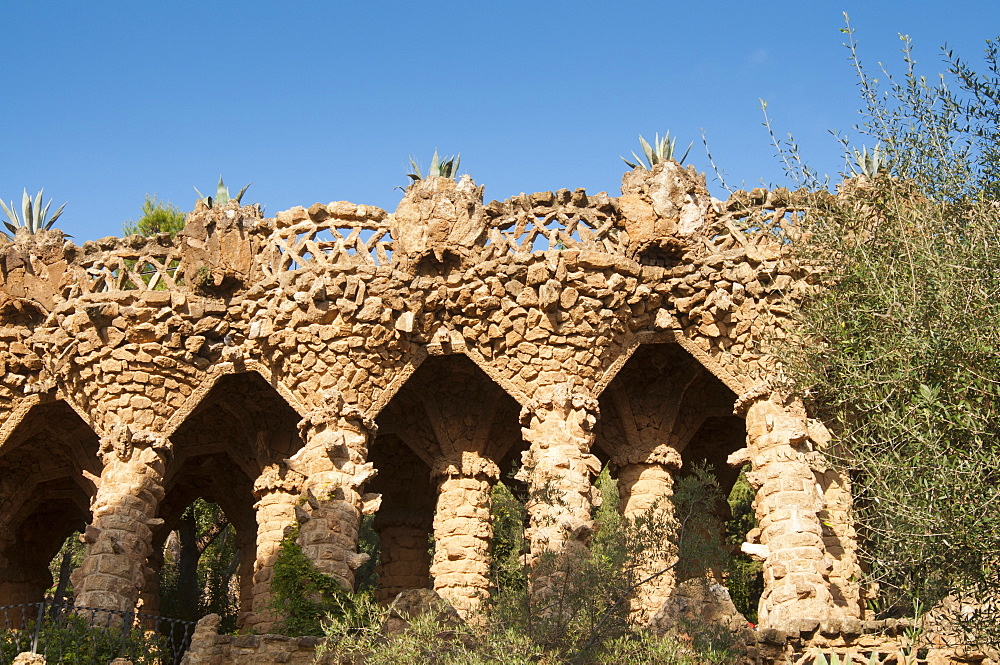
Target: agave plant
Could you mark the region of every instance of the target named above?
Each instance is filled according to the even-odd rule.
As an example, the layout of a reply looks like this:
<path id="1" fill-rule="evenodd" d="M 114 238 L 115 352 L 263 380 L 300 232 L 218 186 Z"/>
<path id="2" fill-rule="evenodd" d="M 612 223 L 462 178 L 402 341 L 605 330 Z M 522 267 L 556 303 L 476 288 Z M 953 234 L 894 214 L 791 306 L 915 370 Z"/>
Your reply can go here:
<path id="1" fill-rule="evenodd" d="M 850 166 L 854 176 L 864 176 L 870 180 L 875 178 L 880 172 L 886 170 L 888 165 L 878 143 L 870 153 L 864 145 L 861 151 L 853 150 L 855 161 L 855 165 Z"/>
<path id="2" fill-rule="evenodd" d="M 42 207 L 43 188 L 39 190 L 33 200 L 24 188 L 21 208 L 22 214 L 18 216 L 13 200 L 8 205 L 0 198 L 0 204 L 9 221 L 4 221 L 4 225 L 13 235 L 21 228 L 27 228 L 29 233 L 33 234 L 40 230 L 49 230 L 65 208 L 66 202 L 49 218 L 48 213 L 52 201 L 51 199 Z M 0 233 L 9 240 L 13 239 L 12 235 L 0 229 Z"/>
<path id="3" fill-rule="evenodd" d="M 439 176 L 449 178 L 455 178 L 458 172 L 460 160 L 460 153 L 454 156 L 450 156 L 443 159 L 439 158 L 438 151 L 435 149 L 428 171 L 427 177 Z M 411 155 L 409 159 L 412 171 L 406 175 L 414 181 L 424 180 L 424 177 L 418 164 Z"/>
<path id="4" fill-rule="evenodd" d="M 210 196 L 203 195 L 196 187 L 194 188 L 200 200 L 206 204 L 210 208 L 216 205 L 222 206 L 232 200 L 239 204 L 244 194 L 252 183 L 249 183 L 241 189 L 235 197 L 230 196 L 228 187 L 224 183 L 221 175 L 218 183 L 216 196 L 214 199 Z"/>
<path id="5" fill-rule="evenodd" d="M 622 160 L 632 169 L 640 167 L 650 171 L 657 164 L 674 158 L 676 143 L 676 138 L 671 140 L 669 130 L 662 139 L 656 134 L 651 146 L 640 133 L 639 139 L 646 162 L 633 151 L 634 163 L 621 156 Z M 693 145 L 693 141 L 685 151 L 684 155 L 677 161 L 682 165 Z"/>

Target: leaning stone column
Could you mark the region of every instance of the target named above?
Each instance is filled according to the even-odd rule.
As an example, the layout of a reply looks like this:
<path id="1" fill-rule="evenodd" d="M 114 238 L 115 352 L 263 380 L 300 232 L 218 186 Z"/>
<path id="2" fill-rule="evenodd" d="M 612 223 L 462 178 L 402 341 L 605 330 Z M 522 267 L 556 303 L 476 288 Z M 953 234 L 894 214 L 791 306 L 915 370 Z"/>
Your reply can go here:
<path id="1" fill-rule="evenodd" d="M 499 469 L 496 464 L 472 452 L 463 452 L 461 461 L 453 464 L 444 464 L 434 472 L 440 477 L 434 523 L 435 547 L 431 573 L 436 591 L 453 605 L 463 618 L 474 616 L 489 592 L 490 545 L 492 537 L 492 526 L 490 512 L 490 493 L 492 484 L 499 478 Z"/>
<path id="2" fill-rule="evenodd" d="M 309 510 L 300 512 L 299 542 L 305 553 L 321 571 L 334 577 L 347 589 L 353 589 L 355 570 L 369 558 L 367 554 L 358 554 L 357 549 L 362 513 L 377 508 L 378 497 L 362 497 L 363 485 L 376 473 L 371 462 L 367 461 L 369 437 L 374 435 L 376 425 L 348 407 L 323 409 L 307 416 L 299 425 L 306 446 L 288 461 L 306 477 L 305 486 Z"/>
<path id="3" fill-rule="evenodd" d="M 665 447 L 642 461 L 613 460 L 618 470 L 617 476 L 620 500 L 620 511 L 624 518 L 634 519 L 655 507 L 673 526 L 673 506 L 671 502 L 674 482 L 673 471 L 680 467 L 681 461 L 680 454 L 674 449 Z M 672 555 L 666 556 L 651 556 L 640 565 L 637 571 L 637 582 L 652 577 L 637 588 L 630 602 L 631 612 L 638 625 L 647 625 L 675 588 L 675 576 L 671 568 L 677 557 Z"/>
<path id="4" fill-rule="evenodd" d="M 152 527 L 163 522 L 155 516 L 164 494 L 163 481 L 166 463 L 171 451 L 169 441 L 155 433 L 142 431 L 134 432 L 124 425 L 117 427 L 112 436 L 102 441 L 101 452 L 104 464 L 97 493 L 92 504 L 93 522 L 80 537 L 88 546 L 81 566 L 71 575 L 77 606 L 124 611 L 133 611 L 146 579 L 146 562 L 152 551 Z"/>
<path id="5" fill-rule="evenodd" d="M 757 543 L 743 544 L 744 551 L 763 559 L 765 588 L 760 603 L 758 616 L 761 625 L 782 629 L 794 627 L 799 620 L 857 619 L 860 611 L 858 602 L 844 602 L 845 595 L 857 600 L 857 589 L 843 589 L 840 585 L 857 585 L 841 577 L 844 573 L 827 550 L 825 538 L 829 538 L 823 489 L 815 472 L 819 455 L 811 450 L 816 442 L 810 437 L 810 422 L 800 405 L 787 406 L 777 395 L 765 394 L 754 398 L 746 409 L 748 449 L 734 455 L 730 460 L 735 462 L 750 461 L 754 470 L 746 478 L 757 491 L 754 505 L 759 524 Z"/>
<path id="6" fill-rule="evenodd" d="M 270 608 L 272 598 L 271 581 L 274 563 L 279 553 L 281 542 L 295 524 L 299 493 L 305 479 L 302 475 L 289 469 L 282 464 L 273 464 L 265 468 L 254 484 L 253 491 L 257 501 L 254 506 L 256 513 L 257 529 L 255 555 L 252 572 L 252 612 L 246 623 L 257 632 L 265 633 L 273 629 L 278 619 Z M 241 610 L 244 603 L 241 590 Z M 243 574 L 241 562 L 241 579 Z"/>
<path id="7" fill-rule="evenodd" d="M 521 413 L 522 433 L 530 448 L 522 455 L 522 467 L 518 473 L 518 479 L 528 483 L 530 496 L 527 508 L 530 519 L 528 533 L 531 561 L 534 566 L 544 552 L 569 553 L 586 545 L 593 530 L 591 511 L 594 501 L 594 490 L 591 480 L 600 470 L 600 462 L 589 452 L 593 437 L 592 431 L 598 412 L 597 400 L 585 395 L 573 394 L 568 386 L 557 385 L 540 389 L 533 409 L 523 409 Z M 536 589 L 545 585 L 536 577 Z"/>

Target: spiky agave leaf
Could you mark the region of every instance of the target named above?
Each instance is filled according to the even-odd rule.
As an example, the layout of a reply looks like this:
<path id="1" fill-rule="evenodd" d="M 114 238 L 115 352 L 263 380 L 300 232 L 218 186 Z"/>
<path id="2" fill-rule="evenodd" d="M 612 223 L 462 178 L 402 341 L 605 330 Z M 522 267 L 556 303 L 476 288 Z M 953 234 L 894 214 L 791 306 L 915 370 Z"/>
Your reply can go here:
<path id="1" fill-rule="evenodd" d="M 646 158 L 646 162 L 649 166 L 646 168 L 652 168 L 653 165 L 655 165 L 654 158 L 654 153 L 653 149 L 650 145 L 644 138 L 640 133 L 639 139 L 642 150 Z"/>
<path id="2" fill-rule="evenodd" d="M 691 142 L 685 151 L 685 152 L 679 160 L 677 160 L 679 164 L 683 164 L 688 156 L 690 151 L 693 146 L 693 142 Z M 670 152 L 673 153 L 673 148 Z"/>
<path id="3" fill-rule="evenodd" d="M 30 232 L 34 233 L 32 207 L 32 201 L 25 188 L 23 191 L 22 202 L 22 222 L 25 227 L 29 229 Z"/>
<path id="4" fill-rule="evenodd" d="M 635 169 L 641 167 L 646 170 L 650 170 L 659 163 L 674 159 L 676 144 L 676 138 L 671 139 L 669 130 L 662 139 L 657 132 L 654 136 L 654 140 L 651 145 L 640 133 L 639 140 L 645 160 L 632 150 L 633 162 L 623 157 L 620 158 L 631 168 Z M 688 147 L 683 156 L 678 161 L 682 164 L 688 155 L 693 145 L 693 141 Z"/>
<path id="5" fill-rule="evenodd" d="M 61 215 L 67 203 L 64 202 L 47 222 L 44 228 L 47 230 L 51 229 L 54 223 Z M 51 203 L 51 198 L 49 202 L 45 208 L 45 212 L 47 212 Z M 43 214 L 43 220 L 44 218 L 44 212 Z"/>
<path id="6" fill-rule="evenodd" d="M 221 173 L 217 188 L 217 193 L 215 198 L 203 195 L 197 187 L 193 187 L 199 198 L 207 207 L 211 208 L 217 205 L 221 206 L 226 204 L 231 200 L 240 203 L 243 196 L 252 183 L 249 183 L 240 190 L 236 197 L 231 197 L 228 188 L 224 183 Z"/>
<path id="7" fill-rule="evenodd" d="M 249 187 L 253 183 L 251 182 L 244 186 L 239 192 L 233 200 L 240 204 L 243 196 Z"/>
<path id="8" fill-rule="evenodd" d="M 418 181 L 423 179 L 423 177 L 420 166 L 412 156 L 409 156 L 409 160 L 412 172 L 405 174 L 414 181 Z"/>
<path id="9" fill-rule="evenodd" d="M 449 156 L 441 160 L 440 159 L 436 173 L 432 172 L 432 174 L 448 178 L 453 178 L 456 176 L 460 159 L 460 153 L 456 156 Z"/>
<path id="10" fill-rule="evenodd" d="M 0 200 L 0 204 L 9 220 L 17 226 L 13 229 L 16 233 L 16 227 L 20 227 L 21 223 L 20 219 L 16 213 L 14 203 L 12 200 L 9 207 L 1 198 Z M 4 223 L 10 226 L 7 222 Z"/>
<path id="11" fill-rule="evenodd" d="M 437 149 L 435 149 L 430 165 L 427 171 L 427 178 L 434 176 L 438 177 L 455 178 L 459 168 L 460 162 L 460 153 L 453 156 L 442 157 Z M 423 173 L 419 165 L 411 155 L 409 158 L 411 172 L 406 174 L 413 182 L 425 179 Z"/>
<path id="12" fill-rule="evenodd" d="M 438 151 L 439 150 L 435 149 L 432 158 L 428 171 L 428 176 L 437 176 L 441 175 L 440 168 L 440 163 Z"/>
<path id="13" fill-rule="evenodd" d="M 32 235 L 40 230 L 50 230 L 65 208 L 66 202 L 51 217 L 47 216 L 52 204 L 51 198 L 43 207 L 42 204 L 44 189 L 39 190 L 34 199 L 27 193 L 26 188 L 22 192 L 21 212 L 19 216 L 13 200 L 8 204 L 0 198 L 0 207 L 6 215 L 9 221 L 3 221 L 5 227 L 15 234 L 21 228 L 26 228 Z M 13 239 L 11 235 L 0 231 L 3 236 L 9 239 Z"/>
<path id="14" fill-rule="evenodd" d="M 221 173 L 217 188 L 216 202 L 220 205 L 225 205 L 230 200 L 228 188 L 225 186 Z"/>
<path id="15" fill-rule="evenodd" d="M 860 152 L 854 149 L 855 163 L 857 167 L 851 166 L 852 171 L 854 176 L 863 175 L 870 179 L 874 179 L 886 166 L 879 144 L 877 144 L 870 153 L 865 145 Z"/>
<path id="16" fill-rule="evenodd" d="M 211 208 L 213 205 L 213 198 L 203 195 L 195 186 L 194 189 L 198 196 L 198 200 L 204 203 L 207 207 Z"/>

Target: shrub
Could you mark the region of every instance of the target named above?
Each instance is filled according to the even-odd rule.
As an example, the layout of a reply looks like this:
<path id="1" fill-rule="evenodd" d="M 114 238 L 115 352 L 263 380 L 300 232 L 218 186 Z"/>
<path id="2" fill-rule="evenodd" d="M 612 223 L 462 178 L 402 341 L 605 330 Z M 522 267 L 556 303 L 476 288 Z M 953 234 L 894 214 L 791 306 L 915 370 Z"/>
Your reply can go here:
<path id="1" fill-rule="evenodd" d="M 950 617 L 967 628 L 970 641 L 1000 641 L 1000 556 L 1000 444 L 1000 339 L 997 335 L 1000 305 L 1000 211 L 995 201 L 1000 192 L 1000 74 L 997 43 L 987 41 L 985 77 L 946 50 L 947 74 L 932 79 L 918 75 L 907 38 L 904 38 L 904 74 L 880 73 L 877 80 L 862 65 L 851 28 L 846 27 L 851 55 L 858 74 L 864 108 L 858 129 L 880 144 L 884 169 L 843 182 L 839 197 L 819 197 L 788 246 L 802 263 L 823 266 L 823 288 L 808 297 L 800 311 L 798 335 L 777 351 L 785 360 L 794 391 L 806 398 L 809 408 L 832 427 L 838 442 L 825 452 L 851 478 L 869 589 L 878 593 L 871 607 L 883 616 L 904 616 L 916 605 L 929 608 L 951 597 L 950 606 L 969 609 Z"/>
<path id="2" fill-rule="evenodd" d="M 333 617 L 341 617 L 352 603 L 350 594 L 331 576 L 322 573 L 305 554 L 297 543 L 298 529 L 296 528 L 283 538 L 273 567 L 271 585 L 272 596 L 271 609 L 284 619 L 280 631 L 288 636 L 320 635 L 324 633 L 323 622 Z"/>
<path id="3" fill-rule="evenodd" d="M 37 652 L 45 655 L 47 662 L 72 663 L 107 663 L 120 656 L 128 657 L 135 665 L 150 665 L 173 662 L 173 655 L 168 646 L 168 639 L 151 631 L 135 628 L 95 625 L 103 621 L 101 616 L 90 617 L 84 614 L 61 614 L 54 618 L 46 617 L 39 632 Z M 7 630 L 0 633 L 0 658 L 7 662 L 8 655 L 12 659 L 18 652 L 30 650 L 33 633 L 25 630 Z"/>
<path id="4" fill-rule="evenodd" d="M 185 214 L 176 206 L 168 202 L 160 201 L 155 194 L 151 195 L 147 194 L 142 207 L 142 216 L 136 221 L 124 222 L 122 226 L 124 235 L 131 235 L 136 234 L 146 236 L 154 236 L 160 233 L 169 233 L 172 238 L 185 227 Z"/>

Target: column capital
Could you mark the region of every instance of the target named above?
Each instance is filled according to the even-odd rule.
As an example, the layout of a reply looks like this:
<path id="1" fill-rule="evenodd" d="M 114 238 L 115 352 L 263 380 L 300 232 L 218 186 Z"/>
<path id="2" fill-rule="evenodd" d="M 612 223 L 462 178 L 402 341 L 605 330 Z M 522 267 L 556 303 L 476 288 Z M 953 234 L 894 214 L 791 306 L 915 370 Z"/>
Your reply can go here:
<path id="1" fill-rule="evenodd" d="M 279 491 L 291 494 L 296 494 L 301 492 L 305 484 L 306 476 L 292 469 L 282 461 L 265 467 L 253 484 L 253 493 L 257 500 L 270 493 Z"/>
<path id="2" fill-rule="evenodd" d="M 754 385 L 740 394 L 737 398 L 733 410 L 734 415 L 740 416 L 744 416 L 749 408 L 756 402 L 771 399 L 776 392 L 776 388 L 771 380 L 765 380 Z"/>
<path id="3" fill-rule="evenodd" d="M 596 423 L 600 411 L 598 399 L 588 393 L 576 391 L 574 386 L 563 384 L 557 384 L 549 386 L 544 386 L 538 389 L 531 400 L 521 408 L 520 421 L 523 427 L 530 426 L 532 417 L 544 421 L 551 413 L 563 420 L 568 420 L 571 413 L 581 414 L 579 425 L 586 431 L 590 431 Z"/>
<path id="4" fill-rule="evenodd" d="M 374 420 L 365 415 L 356 404 L 346 401 L 338 390 L 333 389 L 322 392 L 323 400 L 321 404 L 306 414 L 297 425 L 303 438 L 307 438 L 310 430 L 322 429 L 325 425 L 328 429 L 340 429 L 346 426 L 354 428 L 367 436 L 374 436 L 377 430 L 377 426 Z"/>
<path id="5" fill-rule="evenodd" d="M 431 474 L 432 478 L 438 478 L 443 476 L 452 477 L 462 476 L 467 477 L 484 476 L 492 480 L 500 479 L 500 469 L 494 461 L 483 457 L 476 451 L 462 451 L 460 455 L 453 455 L 437 460 L 433 467 Z"/>
<path id="6" fill-rule="evenodd" d="M 118 423 L 109 434 L 101 438 L 99 451 L 103 464 L 106 465 L 116 458 L 123 462 L 128 462 L 132 457 L 136 449 L 152 449 L 157 455 L 168 456 L 172 453 L 172 443 L 169 438 L 159 433 L 145 430 L 133 430 L 131 426 L 126 423 Z"/>
<path id="7" fill-rule="evenodd" d="M 617 469 L 632 465 L 659 465 L 670 470 L 680 469 L 682 465 L 682 458 L 680 452 L 672 446 L 667 444 L 660 444 L 651 449 L 635 447 L 628 447 L 617 451 L 611 457 L 610 461 Z"/>

